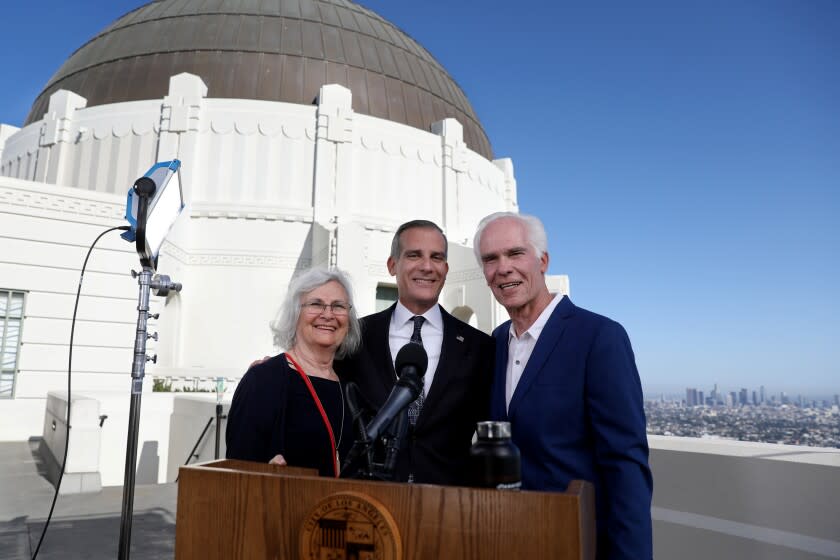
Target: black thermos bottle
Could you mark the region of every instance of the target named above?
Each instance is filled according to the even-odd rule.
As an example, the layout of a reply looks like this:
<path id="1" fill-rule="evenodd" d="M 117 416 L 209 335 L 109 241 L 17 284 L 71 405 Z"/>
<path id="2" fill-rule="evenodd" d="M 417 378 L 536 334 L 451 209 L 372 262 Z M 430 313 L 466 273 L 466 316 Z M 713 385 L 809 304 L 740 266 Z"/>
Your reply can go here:
<path id="1" fill-rule="evenodd" d="M 477 423 L 477 440 L 470 449 L 470 462 L 473 485 L 478 487 L 517 490 L 521 488 L 521 462 L 519 450 L 511 440 L 511 428 L 509 422 L 493 421 L 486 421 Z"/>

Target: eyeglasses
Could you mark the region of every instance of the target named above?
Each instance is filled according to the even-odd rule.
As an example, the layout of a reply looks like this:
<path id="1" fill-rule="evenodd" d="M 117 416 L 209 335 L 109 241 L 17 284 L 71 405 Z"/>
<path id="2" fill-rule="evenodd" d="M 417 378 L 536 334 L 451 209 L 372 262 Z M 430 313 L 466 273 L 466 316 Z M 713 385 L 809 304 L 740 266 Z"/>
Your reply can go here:
<path id="1" fill-rule="evenodd" d="M 334 316 L 346 316 L 349 312 L 352 306 L 346 303 L 338 301 L 330 303 L 329 304 L 321 301 L 310 301 L 302 304 L 301 307 L 307 314 L 314 315 L 319 315 L 325 312 L 328 307 L 331 311 Z"/>

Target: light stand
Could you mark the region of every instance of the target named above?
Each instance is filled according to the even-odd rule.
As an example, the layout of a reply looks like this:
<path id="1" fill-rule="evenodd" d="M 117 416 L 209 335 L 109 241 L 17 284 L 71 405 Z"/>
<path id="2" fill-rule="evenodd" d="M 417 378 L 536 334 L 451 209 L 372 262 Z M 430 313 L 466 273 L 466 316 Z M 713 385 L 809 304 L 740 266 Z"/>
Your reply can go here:
<path id="1" fill-rule="evenodd" d="M 158 189 L 157 183 L 147 175 L 137 180 L 132 188 L 137 200 L 136 229 L 136 245 L 142 267 L 141 272 L 132 271 L 132 276 L 137 278 L 139 286 L 138 315 L 131 375 L 131 392 L 123 492 L 118 559 L 128 560 L 130 554 L 131 532 L 132 527 L 140 411 L 143 381 L 147 361 L 156 362 L 157 356 L 146 356 L 146 341 L 150 338 L 157 338 L 157 334 L 149 335 L 147 331 L 147 323 L 149 316 L 149 306 L 150 290 L 155 289 L 155 295 L 166 296 L 171 291 L 181 291 L 181 285 L 171 281 L 168 276 L 154 274 L 158 247 L 150 249 L 146 237 L 146 230 L 151 199 Z M 156 320 L 159 315 L 152 315 Z"/>

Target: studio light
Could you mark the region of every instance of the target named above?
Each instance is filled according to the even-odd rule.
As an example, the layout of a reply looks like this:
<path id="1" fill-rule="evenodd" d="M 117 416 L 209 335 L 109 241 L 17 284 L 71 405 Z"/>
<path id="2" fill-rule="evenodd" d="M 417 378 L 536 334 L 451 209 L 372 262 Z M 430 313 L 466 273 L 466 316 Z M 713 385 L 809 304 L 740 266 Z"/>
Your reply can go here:
<path id="1" fill-rule="evenodd" d="M 180 177 L 181 161 L 175 160 L 156 163 L 128 191 L 125 217 L 131 227 L 129 231 L 124 232 L 121 236 L 128 241 L 136 243 L 137 251 L 143 266 L 149 266 L 155 269 L 160 247 L 185 206 Z"/>

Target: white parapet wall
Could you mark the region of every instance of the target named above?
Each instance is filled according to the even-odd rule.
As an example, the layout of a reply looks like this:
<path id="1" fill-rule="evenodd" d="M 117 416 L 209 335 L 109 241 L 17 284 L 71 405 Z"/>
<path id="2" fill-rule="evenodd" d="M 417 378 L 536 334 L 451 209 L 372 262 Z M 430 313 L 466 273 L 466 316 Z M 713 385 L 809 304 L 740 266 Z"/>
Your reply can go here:
<path id="1" fill-rule="evenodd" d="M 654 557 L 659 558 L 678 558 L 685 560 L 759 558 L 798 559 L 840 558 L 840 449 L 833 449 L 712 439 L 659 436 L 648 436 L 651 450 L 650 461 L 654 479 L 653 513 L 654 527 Z"/>
<path id="2" fill-rule="evenodd" d="M 52 391 L 48 394 L 42 435 L 43 443 L 40 449 L 48 477 L 53 484 L 57 483 L 66 449 L 66 461 L 60 489 L 60 494 L 71 494 L 97 491 L 101 490 L 100 459 L 101 432 L 100 425 L 100 404 L 98 400 L 82 395 L 73 395 L 68 402 L 67 391 Z M 67 409 L 70 404 L 70 422 L 69 447 L 67 446 L 68 438 Z"/>
<path id="3" fill-rule="evenodd" d="M 171 482 L 176 479 L 179 468 L 188 461 L 192 463 L 215 459 L 216 419 L 216 398 L 214 393 L 193 393 L 149 392 L 143 394 L 141 401 L 135 482 L 139 485 Z M 103 392 L 91 395 L 74 395 L 71 410 L 71 437 L 65 476 L 61 489 L 62 493 L 98 490 L 102 486 L 121 486 L 124 480 L 130 397 L 127 386 L 125 392 Z M 53 470 L 57 473 L 63 455 L 66 430 L 66 392 L 50 392 L 44 422 L 44 441 L 52 456 Z M 225 434 L 226 424 L 223 419 L 219 426 L 220 448 L 219 457 L 225 457 Z M 222 415 L 226 417 L 230 404 L 230 395 L 226 395 L 222 403 Z M 199 437 L 209 421 L 209 426 L 203 437 Z"/>
<path id="4" fill-rule="evenodd" d="M 176 481 L 179 469 L 182 465 L 212 460 L 216 458 L 216 433 L 219 437 L 219 458 L 224 458 L 226 450 L 225 439 L 226 419 L 230 406 L 230 397 L 220 402 L 222 419 L 217 425 L 216 420 L 216 408 L 217 402 L 215 394 L 181 394 L 174 397 L 170 424 L 168 461 L 165 482 Z"/>
<path id="5" fill-rule="evenodd" d="M 148 391 L 142 394 L 138 437 L 136 481 L 137 485 L 164 483 L 168 461 L 170 423 L 173 401 L 173 394 Z M 96 395 L 100 400 L 103 413 L 108 415 L 102 430 L 102 458 L 100 462 L 103 486 L 118 486 L 123 484 L 124 476 L 130 404 L 129 378 L 126 377 L 124 391 L 103 393 Z"/>

